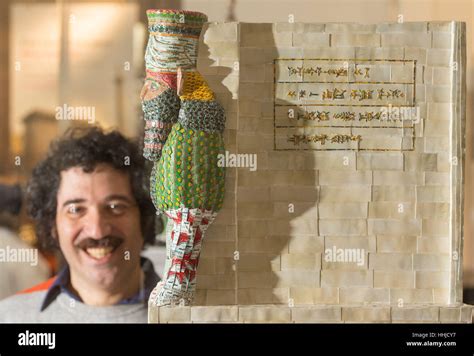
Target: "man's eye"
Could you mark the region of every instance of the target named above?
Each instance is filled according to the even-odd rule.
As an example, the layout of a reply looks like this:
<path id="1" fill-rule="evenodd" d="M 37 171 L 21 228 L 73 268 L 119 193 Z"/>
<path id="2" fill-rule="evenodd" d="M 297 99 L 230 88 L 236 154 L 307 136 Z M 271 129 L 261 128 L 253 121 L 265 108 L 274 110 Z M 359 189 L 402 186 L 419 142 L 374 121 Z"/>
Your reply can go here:
<path id="1" fill-rule="evenodd" d="M 110 211 L 115 214 L 120 214 L 122 213 L 126 210 L 126 206 L 122 204 L 117 204 L 111 203 L 113 204 L 109 204 L 109 207 L 108 205 Z"/>
<path id="2" fill-rule="evenodd" d="M 73 214 L 73 215 L 81 213 L 84 210 L 83 207 L 78 206 L 74 205 L 69 205 L 67 209 L 68 214 Z"/>

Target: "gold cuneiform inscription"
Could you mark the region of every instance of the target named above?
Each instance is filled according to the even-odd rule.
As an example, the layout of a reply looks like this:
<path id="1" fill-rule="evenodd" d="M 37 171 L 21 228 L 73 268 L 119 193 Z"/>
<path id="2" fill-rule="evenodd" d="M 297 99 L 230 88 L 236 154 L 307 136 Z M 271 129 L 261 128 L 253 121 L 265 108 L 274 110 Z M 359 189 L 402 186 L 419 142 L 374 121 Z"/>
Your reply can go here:
<path id="1" fill-rule="evenodd" d="M 318 143 L 317 147 L 327 150 L 338 150 L 337 145 L 341 145 L 341 150 L 390 150 L 395 151 L 414 150 L 414 122 L 418 122 L 411 118 L 396 120 L 385 112 L 391 113 L 392 106 L 401 111 L 415 109 L 416 60 L 398 59 L 338 59 L 290 58 L 288 59 L 275 59 L 274 64 L 275 81 L 274 90 L 274 119 L 275 149 L 292 150 L 287 143 L 293 143 L 294 149 L 316 149 L 313 143 Z M 394 149 L 394 138 L 390 130 L 373 131 L 375 136 L 370 133 L 375 128 L 403 128 L 398 131 L 400 149 Z M 413 77 L 397 82 L 391 74 L 393 70 L 402 70 L 406 73 L 413 73 Z M 326 128 L 324 133 L 312 134 L 304 134 L 304 127 L 319 127 Z M 282 115 L 285 106 L 290 108 L 287 116 Z M 286 129 L 291 130 L 283 141 L 282 135 Z M 367 130 L 356 132 L 353 128 L 362 128 Z M 363 135 L 370 135 L 365 142 Z M 279 138 L 277 145 L 276 130 Z M 276 113 L 278 107 L 278 125 Z M 340 132 L 342 127 L 347 132 Z M 303 134 L 297 134 L 300 129 Z M 385 142 L 389 142 L 385 148 Z"/>

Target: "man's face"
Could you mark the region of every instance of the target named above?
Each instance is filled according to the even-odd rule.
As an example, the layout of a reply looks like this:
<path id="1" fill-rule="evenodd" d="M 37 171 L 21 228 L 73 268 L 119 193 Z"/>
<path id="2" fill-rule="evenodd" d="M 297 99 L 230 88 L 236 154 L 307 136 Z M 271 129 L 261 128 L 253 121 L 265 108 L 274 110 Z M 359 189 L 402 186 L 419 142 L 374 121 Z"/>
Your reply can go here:
<path id="1" fill-rule="evenodd" d="M 61 172 L 61 181 L 57 196 L 56 229 L 60 247 L 70 268 L 72 279 L 80 279 L 82 283 L 89 283 L 115 292 L 128 283 L 139 266 L 139 258 L 143 243 L 142 234 L 140 226 L 140 213 L 131 189 L 130 179 L 128 174 L 121 172 L 106 164 L 98 164 L 92 173 L 85 173 L 81 167 L 74 167 Z"/>

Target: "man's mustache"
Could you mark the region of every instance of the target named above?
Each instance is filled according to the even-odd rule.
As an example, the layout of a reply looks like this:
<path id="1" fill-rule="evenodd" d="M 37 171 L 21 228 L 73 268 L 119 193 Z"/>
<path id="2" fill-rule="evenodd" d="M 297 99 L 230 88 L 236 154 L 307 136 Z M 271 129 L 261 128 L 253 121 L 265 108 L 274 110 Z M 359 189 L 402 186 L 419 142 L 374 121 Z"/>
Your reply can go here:
<path id="1" fill-rule="evenodd" d="M 100 239 L 86 238 L 81 241 L 75 245 L 77 247 L 81 249 L 94 248 L 101 248 L 110 247 L 108 246 L 115 248 L 119 246 L 124 240 L 123 238 L 113 235 L 110 235 Z"/>

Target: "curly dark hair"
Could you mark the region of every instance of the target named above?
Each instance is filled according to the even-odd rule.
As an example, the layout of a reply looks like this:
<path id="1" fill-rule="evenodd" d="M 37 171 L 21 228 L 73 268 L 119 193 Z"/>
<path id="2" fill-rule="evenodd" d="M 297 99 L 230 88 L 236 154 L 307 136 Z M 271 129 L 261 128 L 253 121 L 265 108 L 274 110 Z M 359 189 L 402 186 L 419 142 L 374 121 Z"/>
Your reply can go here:
<path id="1" fill-rule="evenodd" d="M 60 183 L 60 172 L 73 167 L 82 167 L 84 172 L 91 173 L 99 163 L 105 163 L 120 171 L 127 173 L 130 177 L 132 192 L 137 202 L 140 211 L 141 227 L 145 244 L 153 244 L 155 238 L 154 229 L 155 209 L 150 199 L 147 188 L 148 184 L 145 180 L 148 170 L 137 143 L 129 140 L 116 130 L 106 133 L 98 127 L 91 128 L 75 128 L 67 130 L 62 137 L 52 142 L 46 158 L 35 167 L 28 183 L 26 194 L 27 213 L 33 218 L 39 245 L 46 250 L 52 250 L 59 247 L 58 242 L 54 237 L 57 202 L 57 195 Z"/>

